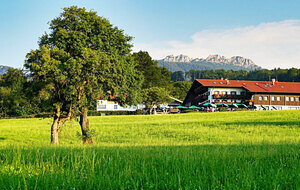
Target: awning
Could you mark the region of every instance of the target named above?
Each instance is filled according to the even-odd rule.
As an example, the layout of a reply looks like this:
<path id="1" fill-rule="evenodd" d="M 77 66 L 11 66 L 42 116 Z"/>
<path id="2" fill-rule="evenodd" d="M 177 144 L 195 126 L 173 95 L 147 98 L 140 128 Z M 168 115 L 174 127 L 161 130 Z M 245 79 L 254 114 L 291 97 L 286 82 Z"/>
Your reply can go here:
<path id="1" fill-rule="evenodd" d="M 206 103 L 199 106 L 206 107 L 218 107 L 214 104 L 208 103 Z"/>
<path id="2" fill-rule="evenodd" d="M 188 109 L 188 107 L 182 106 L 178 106 L 179 109 Z"/>
<path id="3" fill-rule="evenodd" d="M 218 106 L 216 107 L 229 107 L 229 105 L 225 103 L 221 103 L 216 105 Z"/>
<path id="4" fill-rule="evenodd" d="M 189 107 L 189 109 L 203 109 L 200 107 L 194 106 L 190 106 L 192 107 Z"/>

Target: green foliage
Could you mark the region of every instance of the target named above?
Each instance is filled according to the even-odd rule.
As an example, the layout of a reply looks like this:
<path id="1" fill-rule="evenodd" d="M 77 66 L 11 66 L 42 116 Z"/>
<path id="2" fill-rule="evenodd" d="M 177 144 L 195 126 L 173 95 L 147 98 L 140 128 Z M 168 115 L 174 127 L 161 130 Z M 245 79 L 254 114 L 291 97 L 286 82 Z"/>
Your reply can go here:
<path id="1" fill-rule="evenodd" d="M 181 71 L 176 71 L 172 73 L 171 74 L 171 80 L 176 82 L 177 81 L 185 81 L 185 72 Z"/>
<path id="2" fill-rule="evenodd" d="M 221 112 L 223 112 L 227 111 L 227 108 L 226 107 L 221 107 L 217 109 Z M 246 110 L 247 110 L 247 109 L 246 108 Z"/>
<path id="3" fill-rule="evenodd" d="M 177 81 L 179 82 L 174 82 L 173 84 L 173 88 L 171 90 L 171 94 L 170 92 L 171 96 L 172 96 L 178 99 L 183 101 L 185 98 L 192 85 L 192 82 L 188 81 Z"/>
<path id="4" fill-rule="evenodd" d="M 194 113 L 199 112 L 194 110 L 188 109 L 183 109 L 183 111 L 182 109 L 180 113 Z"/>
<path id="5" fill-rule="evenodd" d="M 164 67 L 159 67 L 157 61 L 153 60 L 148 53 L 148 52 L 139 51 L 138 53 L 133 53 L 133 57 L 134 59 L 137 64 L 136 68 L 140 71 L 141 71 L 144 77 L 144 81 L 142 87 L 144 89 L 154 87 L 160 87 L 165 88 L 169 86 L 170 80 L 170 71 L 168 70 Z"/>
<path id="6" fill-rule="evenodd" d="M 94 104 L 94 100 L 99 98 L 106 99 L 110 96 L 114 96 L 116 101 L 122 104 L 137 104 L 140 100 L 138 92 L 143 78 L 135 68 L 136 66 L 130 55 L 132 45 L 130 43 L 132 37 L 125 35 L 123 31 L 114 26 L 106 19 L 99 16 L 93 11 L 87 11 L 83 8 L 79 8 L 74 5 L 65 9 L 61 15 L 50 22 L 50 34 L 45 34 L 40 38 L 39 49 L 31 51 L 26 57 L 25 67 L 29 70 L 34 82 L 41 92 L 45 92 L 52 105 L 60 105 L 63 111 L 68 111 L 70 107 L 74 110 L 90 106 Z"/>
<path id="7" fill-rule="evenodd" d="M 274 69 L 270 70 L 264 69 L 251 71 L 239 70 L 236 71 L 232 70 L 226 70 L 228 71 L 215 69 L 213 70 L 191 70 L 184 73 L 181 71 L 177 71 L 172 73 L 171 76 L 172 81 L 176 82 L 177 81 L 182 81 L 183 77 L 186 80 L 193 81 L 196 79 L 220 79 L 241 80 L 268 81 L 273 78 L 279 80 L 277 81 L 286 82 L 300 82 L 300 69 L 293 68 L 287 69 L 281 69 L 277 68 L 279 69 Z"/>
<path id="8" fill-rule="evenodd" d="M 140 109 L 137 109 L 136 112 L 137 115 L 143 115 L 144 113 L 144 111 Z"/>
<path id="9" fill-rule="evenodd" d="M 155 87 L 151 87 L 153 88 L 148 88 L 143 90 L 143 104 L 147 106 L 146 107 L 150 109 L 150 114 L 152 109 L 155 105 L 158 106 L 161 104 L 166 103 L 169 101 L 170 101 L 169 93 L 165 88 Z"/>
<path id="10" fill-rule="evenodd" d="M 186 189 L 248 189 L 297 189 L 300 185 L 300 161 L 299 152 L 300 146 L 299 111 L 250 111 L 246 112 L 229 112 L 178 114 L 153 116 L 122 116 L 90 117 L 91 125 L 98 135 L 94 139 L 95 145 L 87 147 L 83 145 L 76 135 L 79 127 L 78 123 L 70 122 L 65 123 L 68 130 L 62 129 L 61 145 L 54 147 L 49 145 L 47 138 L 50 128 L 51 119 L 6 119 L 0 120 L 0 188 L 5 189 L 66 189 Z"/>
<path id="11" fill-rule="evenodd" d="M 96 130 L 94 129 L 88 129 L 85 131 L 85 135 L 82 135 L 82 133 L 78 131 L 77 130 L 77 134 L 76 132 L 78 138 L 82 140 L 89 139 L 93 138 L 97 136 Z"/>
<path id="12" fill-rule="evenodd" d="M 9 68 L 7 72 L 5 74 L 0 76 L 0 117 L 8 117 L 23 116 L 34 113 L 39 109 L 32 101 L 29 97 L 27 93 L 28 89 L 30 88 L 26 78 L 24 74 L 21 70 Z"/>
<path id="13" fill-rule="evenodd" d="M 240 109 L 236 109 L 236 111 L 248 111 L 248 109 L 246 108 L 238 108 Z"/>

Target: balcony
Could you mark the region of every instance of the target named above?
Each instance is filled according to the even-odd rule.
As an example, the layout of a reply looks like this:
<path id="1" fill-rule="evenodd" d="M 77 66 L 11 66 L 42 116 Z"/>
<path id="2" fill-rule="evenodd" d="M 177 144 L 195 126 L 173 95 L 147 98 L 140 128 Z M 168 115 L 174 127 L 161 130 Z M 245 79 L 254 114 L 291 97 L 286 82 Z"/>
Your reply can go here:
<path id="1" fill-rule="evenodd" d="M 213 97 L 213 99 L 246 99 L 247 97 L 247 95 L 228 95 L 214 94 Z"/>

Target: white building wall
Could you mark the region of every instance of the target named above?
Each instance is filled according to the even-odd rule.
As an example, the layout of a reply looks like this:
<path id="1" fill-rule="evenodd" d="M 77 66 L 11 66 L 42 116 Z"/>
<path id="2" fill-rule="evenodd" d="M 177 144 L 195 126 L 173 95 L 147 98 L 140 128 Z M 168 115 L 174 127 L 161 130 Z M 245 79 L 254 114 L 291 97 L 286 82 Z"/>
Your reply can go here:
<path id="1" fill-rule="evenodd" d="M 276 105 L 254 105 L 256 106 L 256 110 L 300 110 L 300 106 L 292 106 Z"/>
<path id="2" fill-rule="evenodd" d="M 140 104 L 136 106 L 127 106 L 123 107 L 121 106 L 116 102 L 104 100 L 97 100 L 97 111 L 136 111 L 138 109 L 144 109 L 145 107 L 144 105 Z"/>

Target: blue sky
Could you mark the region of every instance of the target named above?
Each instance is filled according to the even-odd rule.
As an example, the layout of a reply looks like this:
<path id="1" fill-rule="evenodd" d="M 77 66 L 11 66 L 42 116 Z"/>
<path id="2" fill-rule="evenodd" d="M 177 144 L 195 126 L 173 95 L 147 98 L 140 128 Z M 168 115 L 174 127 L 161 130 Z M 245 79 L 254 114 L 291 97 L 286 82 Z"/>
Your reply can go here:
<path id="1" fill-rule="evenodd" d="M 239 55 L 252 59 L 255 63 L 266 68 L 280 67 L 285 68 L 295 67 L 300 68 L 300 45 L 300 1 L 294 0 L 225 0 L 203 1 L 185 0 L 104 0 L 53 0 L 49 1 L 39 0 L 18 0 L 10 1 L 0 0 L 0 44 L 0 65 L 6 65 L 19 68 L 23 65 L 26 53 L 36 48 L 38 39 L 49 28 L 47 23 L 62 12 L 63 7 L 74 5 L 97 11 L 98 15 L 106 17 L 115 25 L 124 30 L 126 34 L 134 36 L 134 51 L 143 50 L 148 51 L 153 58 L 160 59 L 170 54 L 176 55 L 182 53 L 192 57 L 206 57 L 210 54 L 220 54 L 228 57 Z"/>

